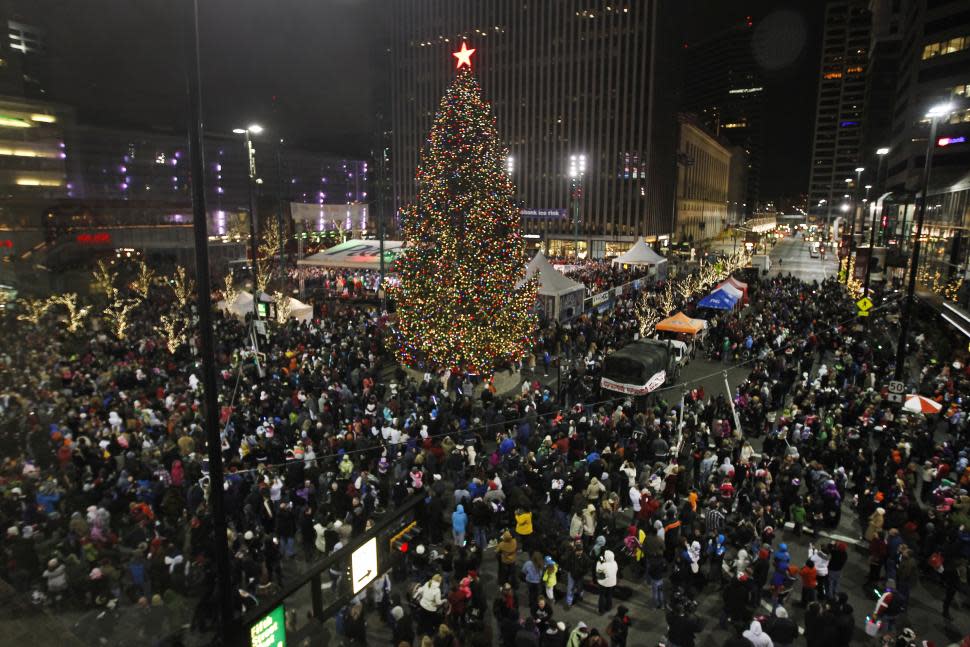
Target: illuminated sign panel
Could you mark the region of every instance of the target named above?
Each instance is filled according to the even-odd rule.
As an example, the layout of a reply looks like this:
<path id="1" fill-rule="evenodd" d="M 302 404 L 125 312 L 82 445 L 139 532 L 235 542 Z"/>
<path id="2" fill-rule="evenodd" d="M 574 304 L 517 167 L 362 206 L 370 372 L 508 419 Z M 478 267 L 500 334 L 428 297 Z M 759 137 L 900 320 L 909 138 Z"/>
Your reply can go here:
<path id="1" fill-rule="evenodd" d="M 111 244 L 111 234 L 106 232 L 99 232 L 97 233 L 83 233 L 76 236 L 77 243 L 82 244 Z"/>
<path id="2" fill-rule="evenodd" d="M 937 145 L 940 147 L 944 147 L 950 145 L 958 144 L 966 142 L 966 136 L 959 136 L 957 137 L 942 137 L 937 140 Z"/>
<path id="3" fill-rule="evenodd" d="M 280 605 L 252 625 L 249 632 L 249 647 L 286 647 L 285 612 L 284 606 Z"/>
<path id="4" fill-rule="evenodd" d="M 359 592 L 377 577 L 378 572 L 377 537 L 370 539 L 354 552 L 351 557 L 351 574 L 353 586 L 353 593 L 355 596 Z"/>

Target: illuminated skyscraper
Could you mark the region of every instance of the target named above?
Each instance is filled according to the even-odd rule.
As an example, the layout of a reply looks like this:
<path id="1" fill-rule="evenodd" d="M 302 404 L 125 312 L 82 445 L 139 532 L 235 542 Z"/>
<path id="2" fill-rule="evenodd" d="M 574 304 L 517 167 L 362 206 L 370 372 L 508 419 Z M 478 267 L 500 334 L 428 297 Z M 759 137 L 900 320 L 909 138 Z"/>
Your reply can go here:
<path id="1" fill-rule="evenodd" d="M 838 216 L 847 186 L 845 178 L 855 178 L 854 170 L 862 160 L 861 151 L 866 88 L 866 74 L 870 42 L 871 16 L 865 0 L 832 0 L 826 7 L 816 113 L 816 118 L 809 189 L 809 213 L 824 222 Z"/>
<path id="2" fill-rule="evenodd" d="M 651 0 L 640 2 L 601 0 L 544 0 L 536 3 L 519 0 L 397 0 L 392 4 L 391 167 L 397 209 L 413 200 L 416 193 L 414 178 L 419 157 L 443 91 L 455 74 L 452 54 L 464 41 L 477 50 L 471 63 L 494 107 L 501 136 L 510 148 L 512 173 L 523 209 L 523 227 L 528 238 L 542 239 L 550 253 L 569 253 L 574 247 L 574 224 L 569 213 L 570 187 L 568 172 L 570 155 L 585 155 L 587 161 L 579 229 L 580 251 L 596 256 L 616 253 L 630 246 L 637 235 L 666 236 L 673 231 L 676 151 L 676 118 L 679 48 L 675 19 L 668 13 L 677 11 L 676 4 Z"/>

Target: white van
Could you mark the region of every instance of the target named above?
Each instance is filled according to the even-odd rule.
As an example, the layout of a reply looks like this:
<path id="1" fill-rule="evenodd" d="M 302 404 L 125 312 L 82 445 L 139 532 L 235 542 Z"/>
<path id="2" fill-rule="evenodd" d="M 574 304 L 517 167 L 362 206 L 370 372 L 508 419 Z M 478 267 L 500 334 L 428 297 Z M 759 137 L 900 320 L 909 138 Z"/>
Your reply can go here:
<path id="1" fill-rule="evenodd" d="M 661 339 L 658 337 L 653 337 L 658 341 L 670 345 L 671 354 L 678 365 L 683 366 L 687 364 L 690 359 L 691 352 L 691 348 L 687 343 L 676 340 Z"/>

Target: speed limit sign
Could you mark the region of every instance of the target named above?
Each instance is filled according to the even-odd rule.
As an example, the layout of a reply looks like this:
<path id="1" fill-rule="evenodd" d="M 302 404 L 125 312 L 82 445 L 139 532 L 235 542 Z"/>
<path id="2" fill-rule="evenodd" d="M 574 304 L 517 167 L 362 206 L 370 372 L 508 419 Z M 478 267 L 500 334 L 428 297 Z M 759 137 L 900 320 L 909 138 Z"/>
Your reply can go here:
<path id="1" fill-rule="evenodd" d="M 888 397 L 889 402 L 901 403 L 903 400 L 903 394 L 905 390 L 905 386 L 903 382 L 894 380 L 889 382 L 888 389 L 889 394 Z"/>

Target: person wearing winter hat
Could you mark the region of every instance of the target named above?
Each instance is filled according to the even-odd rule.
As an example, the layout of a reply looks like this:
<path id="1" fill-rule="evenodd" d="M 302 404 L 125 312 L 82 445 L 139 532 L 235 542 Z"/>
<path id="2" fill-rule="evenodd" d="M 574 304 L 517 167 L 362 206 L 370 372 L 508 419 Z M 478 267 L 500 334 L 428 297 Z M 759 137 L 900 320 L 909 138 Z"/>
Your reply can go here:
<path id="1" fill-rule="evenodd" d="M 629 630 L 631 621 L 628 615 L 629 611 L 627 607 L 621 605 L 617 607 L 617 612 L 608 625 L 606 632 L 610 639 L 610 647 L 626 647 Z"/>
<path id="2" fill-rule="evenodd" d="M 587 644 L 586 641 L 590 633 L 588 625 L 580 620 L 570 634 L 567 643 L 567 647 L 581 647 Z"/>
<path id="3" fill-rule="evenodd" d="M 752 620 L 748 630 L 744 631 L 742 635 L 745 638 L 751 643 L 752 647 L 773 647 L 773 642 L 770 636 L 762 630 L 761 623 L 757 620 Z"/>
<path id="4" fill-rule="evenodd" d="M 799 635 L 799 629 L 796 623 L 788 617 L 788 613 L 784 607 L 780 606 L 775 609 L 774 617 L 767 619 L 763 629 L 770 637 L 775 647 L 791 647 Z"/>
<path id="5" fill-rule="evenodd" d="M 541 577 L 545 590 L 545 596 L 549 601 L 554 601 L 554 590 L 557 583 L 558 565 L 551 556 L 547 555 L 544 558 L 544 565 Z"/>
<path id="6" fill-rule="evenodd" d="M 393 644 L 397 645 L 404 643 L 409 645 L 413 643 L 415 636 L 412 619 L 402 606 L 398 605 L 391 609 L 392 628 Z"/>
<path id="7" fill-rule="evenodd" d="M 58 559 L 54 558 L 47 563 L 47 569 L 43 572 L 42 577 L 46 579 L 48 593 L 53 597 L 57 598 L 68 588 L 68 582 L 66 572 L 66 566 L 60 563 Z"/>
<path id="8" fill-rule="evenodd" d="M 595 569 L 596 579 L 599 589 L 599 594 L 598 609 L 600 614 L 604 613 L 612 608 L 613 593 L 617 584 L 618 566 L 615 560 L 613 551 L 605 549 Z"/>

